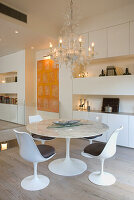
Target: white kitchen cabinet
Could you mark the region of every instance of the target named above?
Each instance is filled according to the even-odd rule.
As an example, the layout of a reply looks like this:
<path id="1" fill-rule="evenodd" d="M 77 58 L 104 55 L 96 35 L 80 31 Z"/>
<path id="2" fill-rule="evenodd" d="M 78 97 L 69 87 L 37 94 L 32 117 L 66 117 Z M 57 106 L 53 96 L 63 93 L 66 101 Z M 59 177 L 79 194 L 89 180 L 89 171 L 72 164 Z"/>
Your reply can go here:
<path id="1" fill-rule="evenodd" d="M 101 58 L 106 58 L 107 56 L 107 51 L 108 53 L 107 48 L 107 30 L 105 29 L 101 29 L 103 30 L 98 30 L 93 32 L 89 32 L 89 42 L 91 47 L 91 43 L 94 42 L 95 44 L 95 53 L 96 51 L 94 58 L 94 59 Z"/>
<path id="2" fill-rule="evenodd" d="M 88 115 L 88 119 L 92 121 L 100 122 L 106 124 L 108 124 L 108 121 L 107 114 L 103 113 L 97 113 L 89 112 Z M 108 132 L 105 132 L 102 136 L 95 139 L 97 141 L 106 142 L 107 140 L 107 136 Z"/>
<path id="3" fill-rule="evenodd" d="M 82 111 L 73 111 L 73 119 L 79 119 L 88 120 L 88 112 L 84 111 L 86 112 Z"/>
<path id="4" fill-rule="evenodd" d="M 134 148 L 134 116 L 129 116 L 129 147 Z"/>
<path id="5" fill-rule="evenodd" d="M 126 23 L 112 27 L 108 28 L 108 57 L 121 56 L 125 55 L 129 55 L 129 23 Z"/>
<path id="6" fill-rule="evenodd" d="M 126 146 L 128 147 L 129 142 L 128 131 L 128 115 L 124 115 L 112 114 L 108 114 L 108 120 L 109 132 L 107 140 L 109 138 L 113 131 L 120 127 L 121 126 L 123 126 L 123 130 L 119 133 L 117 141 L 117 145 Z"/>
<path id="7" fill-rule="evenodd" d="M 113 132 L 115 130 L 121 126 L 123 126 L 123 130 L 119 133 L 117 141 L 117 145 L 134 148 L 134 115 L 127 115 L 117 114 L 111 113 L 113 114 L 107 113 L 92 112 L 80 111 L 73 111 L 73 119 L 83 119 L 88 120 L 101 122 L 108 125 L 109 126 L 109 130 L 100 137 L 95 139 L 96 141 L 107 142 L 110 136 Z"/>
<path id="8" fill-rule="evenodd" d="M 130 22 L 130 54 L 134 54 L 134 21 L 132 22 Z"/>

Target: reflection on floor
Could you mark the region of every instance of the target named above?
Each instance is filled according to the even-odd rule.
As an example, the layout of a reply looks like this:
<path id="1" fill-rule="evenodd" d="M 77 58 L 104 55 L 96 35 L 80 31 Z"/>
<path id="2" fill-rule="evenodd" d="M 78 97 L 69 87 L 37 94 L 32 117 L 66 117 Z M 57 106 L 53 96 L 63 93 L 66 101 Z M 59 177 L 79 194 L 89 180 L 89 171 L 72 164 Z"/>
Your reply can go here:
<path id="1" fill-rule="evenodd" d="M 53 146 L 54 146 L 56 150 L 56 156 L 51 160 L 47 162 L 40 163 L 38 167 L 39 174 L 47 175 L 50 179 L 50 185 L 46 188 L 40 191 L 32 192 L 26 191 L 21 188 L 20 183 L 23 178 L 33 173 L 33 168 L 32 163 L 28 163 L 19 156 L 19 151 L 18 147 L 16 147 L 0 152 L 0 200 L 49 200 L 76 200 L 80 199 L 87 200 L 134 200 L 134 149 L 132 149 L 121 147 L 117 147 L 117 154 L 113 158 L 106 160 L 104 170 L 115 175 L 117 181 L 114 185 L 105 187 L 93 185 L 88 179 L 88 175 L 92 172 L 100 169 L 100 165 L 99 160 L 83 158 L 80 154 L 83 149 L 88 143 L 88 141 L 79 139 L 71 139 L 71 157 L 79 158 L 80 159 L 87 163 L 88 167 L 87 171 L 80 175 L 72 177 L 65 177 L 56 175 L 52 173 L 48 170 L 48 164 L 53 160 L 57 158 L 61 158 L 65 156 L 65 139 L 56 139 L 46 143 Z"/>
<path id="2" fill-rule="evenodd" d="M 22 125 L 18 124 L 6 121 L 2 120 L 0 120 L 0 131 L 10 129 L 16 128 L 21 126 Z"/>
<path id="3" fill-rule="evenodd" d="M 16 138 L 14 133 L 13 130 L 14 128 L 18 128 L 20 129 L 22 128 L 23 130 L 24 126 L 19 124 L 14 123 L 1 120 L 0 121 L 0 142 L 6 142 L 4 141 L 12 140 Z"/>

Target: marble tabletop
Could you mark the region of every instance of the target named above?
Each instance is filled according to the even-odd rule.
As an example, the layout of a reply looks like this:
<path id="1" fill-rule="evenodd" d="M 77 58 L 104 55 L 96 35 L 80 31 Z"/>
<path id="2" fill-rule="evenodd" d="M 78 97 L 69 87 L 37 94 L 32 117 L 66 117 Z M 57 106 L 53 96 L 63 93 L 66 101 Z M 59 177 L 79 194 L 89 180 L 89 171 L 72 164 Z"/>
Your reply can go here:
<path id="1" fill-rule="evenodd" d="M 54 121 L 58 121 L 60 119 L 54 119 L 52 120 L 44 120 L 40 122 L 36 122 L 31 124 L 28 124 L 26 127 L 29 132 L 34 133 L 38 135 L 53 137 L 60 138 L 81 138 L 85 137 L 96 136 L 105 133 L 109 128 L 107 125 L 99 122 L 96 122 L 88 120 L 81 120 L 80 122 L 84 124 L 84 125 L 70 127 L 58 128 L 49 128 L 47 127 L 52 125 Z"/>

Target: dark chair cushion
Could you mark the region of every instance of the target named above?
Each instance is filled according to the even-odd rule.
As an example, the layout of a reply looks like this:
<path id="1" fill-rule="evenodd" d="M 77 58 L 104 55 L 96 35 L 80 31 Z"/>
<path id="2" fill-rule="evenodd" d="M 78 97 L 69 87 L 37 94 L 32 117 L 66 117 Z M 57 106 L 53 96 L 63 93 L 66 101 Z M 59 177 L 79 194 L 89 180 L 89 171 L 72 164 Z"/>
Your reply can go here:
<path id="1" fill-rule="evenodd" d="M 32 137 L 35 139 L 48 140 L 56 139 L 53 137 L 41 136 L 41 135 L 32 134 Z"/>
<path id="2" fill-rule="evenodd" d="M 99 156 L 102 152 L 106 144 L 104 143 L 98 142 L 100 143 L 94 143 L 89 145 L 84 148 L 84 153 L 90 154 L 94 156 Z"/>
<path id="3" fill-rule="evenodd" d="M 54 154 L 55 154 L 55 148 L 51 146 L 47 145 L 37 145 L 38 148 L 41 154 L 44 158 L 48 158 Z"/>
<path id="4" fill-rule="evenodd" d="M 101 133 L 100 135 L 88 137 L 83 137 L 86 139 L 94 139 L 103 135 Z"/>

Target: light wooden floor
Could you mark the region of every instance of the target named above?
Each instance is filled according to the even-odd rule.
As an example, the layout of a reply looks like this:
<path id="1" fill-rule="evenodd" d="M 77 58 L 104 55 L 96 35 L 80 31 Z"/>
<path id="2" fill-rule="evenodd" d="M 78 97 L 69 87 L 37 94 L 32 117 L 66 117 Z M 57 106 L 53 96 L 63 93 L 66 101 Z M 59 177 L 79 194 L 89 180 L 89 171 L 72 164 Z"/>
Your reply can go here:
<path id="1" fill-rule="evenodd" d="M 16 128 L 22 126 L 22 125 L 10 122 L 2 120 L 0 120 L 0 131 L 10 129 Z"/>
<path id="2" fill-rule="evenodd" d="M 15 139 L 16 137 L 14 133 L 13 129 L 17 128 L 21 129 L 20 130 L 25 128 L 25 126 L 23 125 L 18 124 L 10 122 L 4 121 L 5 120 L 0 120 L 0 142 L 2 142 Z"/>
<path id="3" fill-rule="evenodd" d="M 107 187 L 97 186 L 88 181 L 88 176 L 90 172 L 98 170 L 99 166 L 99 160 L 89 159 L 85 158 L 80 155 L 81 150 L 88 144 L 88 141 L 77 139 L 71 139 L 71 156 L 77 158 L 81 159 L 86 162 L 88 166 L 88 170 L 82 174 L 77 176 L 71 177 L 65 177 L 56 175 L 52 173 L 48 170 L 48 163 L 53 160 L 39 164 L 39 174 L 47 175 L 50 179 L 50 185 L 46 188 L 40 191 L 32 192 L 26 191 L 21 188 L 20 185 L 21 180 L 25 177 L 32 174 L 33 167 L 32 164 L 25 161 L 19 156 L 18 151 L 18 147 L 15 147 L 6 151 L 0 152 L 0 200 L 134 200 L 134 150 L 120 147 L 117 148 L 117 153 L 115 157 L 106 161 L 105 166 L 105 171 L 111 172 L 116 176 L 117 180 L 116 184 Z M 62 139 L 57 139 L 47 143 L 55 146 L 57 155 L 53 159 L 64 157 L 65 153 L 65 141 Z"/>

